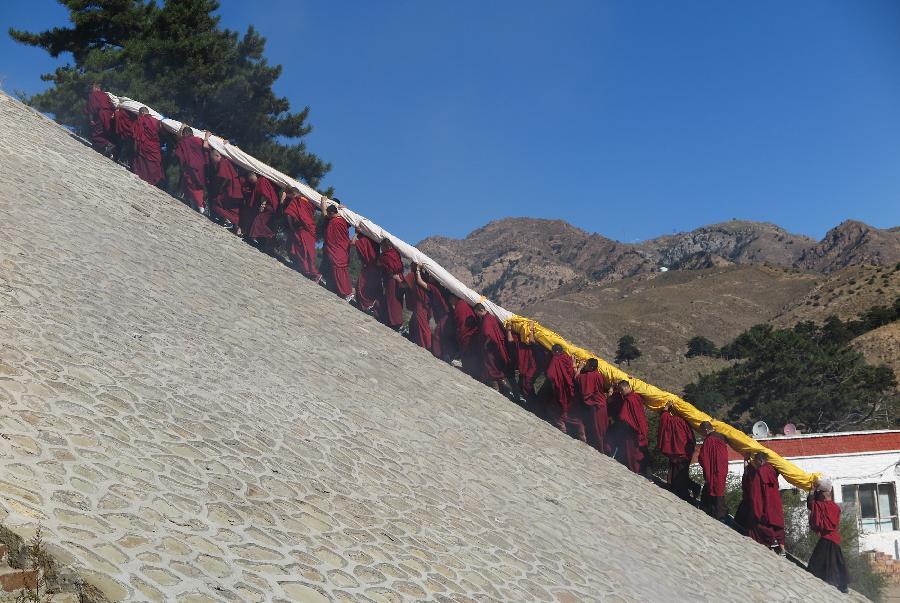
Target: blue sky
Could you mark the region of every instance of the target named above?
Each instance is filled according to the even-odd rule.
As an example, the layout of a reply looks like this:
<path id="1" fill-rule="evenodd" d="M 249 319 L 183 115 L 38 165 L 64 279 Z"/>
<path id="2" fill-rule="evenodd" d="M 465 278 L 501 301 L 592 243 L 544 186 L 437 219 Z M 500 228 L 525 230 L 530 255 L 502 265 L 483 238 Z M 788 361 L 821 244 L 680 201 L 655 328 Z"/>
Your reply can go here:
<path id="1" fill-rule="evenodd" d="M 276 88 L 298 108 L 309 104 L 314 132 L 307 138 L 309 148 L 335 165 L 327 180 L 344 202 L 412 242 L 434 233 L 459 237 L 493 219 L 514 216 L 559 218 L 618 240 L 635 241 L 733 218 L 771 221 L 795 232 L 821 237 L 827 229 L 850 217 L 882 228 L 900 224 L 900 4 L 892 0 L 710 2 L 470 0 L 444 1 L 222 1 L 223 25 L 243 31 L 250 22 L 268 38 L 267 57 L 285 68 Z M 5 90 L 39 91 L 44 85 L 38 77 L 56 64 L 43 51 L 19 46 L 3 35 L 0 41 L 0 76 Z M 0 25 L 34 30 L 65 23 L 67 13 L 52 0 L 0 1 Z"/>

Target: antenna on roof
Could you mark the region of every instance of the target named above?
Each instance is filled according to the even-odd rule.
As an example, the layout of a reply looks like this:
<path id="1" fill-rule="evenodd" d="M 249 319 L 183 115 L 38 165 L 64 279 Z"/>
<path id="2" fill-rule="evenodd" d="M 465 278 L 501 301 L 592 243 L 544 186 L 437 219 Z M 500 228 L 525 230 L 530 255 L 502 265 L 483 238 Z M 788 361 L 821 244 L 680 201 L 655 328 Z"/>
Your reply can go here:
<path id="1" fill-rule="evenodd" d="M 796 435 L 799 433 L 796 426 L 792 423 L 789 423 L 783 426 L 783 435 L 788 436 Z"/>
<path id="2" fill-rule="evenodd" d="M 753 425 L 752 432 L 754 438 L 768 437 L 770 432 L 767 424 L 763 421 L 758 421 Z"/>

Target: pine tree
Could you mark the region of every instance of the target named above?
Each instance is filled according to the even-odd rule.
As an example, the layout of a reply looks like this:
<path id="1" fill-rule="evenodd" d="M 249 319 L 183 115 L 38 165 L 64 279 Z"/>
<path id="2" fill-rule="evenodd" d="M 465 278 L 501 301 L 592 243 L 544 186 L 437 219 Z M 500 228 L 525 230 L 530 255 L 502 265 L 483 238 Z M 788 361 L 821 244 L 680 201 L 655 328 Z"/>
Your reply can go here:
<path id="1" fill-rule="evenodd" d="M 701 336 L 695 336 L 688 341 L 688 350 L 685 356 L 690 358 L 698 356 L 719 357 L 719 350 L 711 340 Z"/>
<path id="2" fill-rule="evenodd" d="M 636 345 L 635 338 L 629 335 L 623 335 L 618 341 L 618 346 L 615 357 L 616 363 L 626 362 L 626 364 L 630 366 L 630 361 L 636 359 L 641 356 L 641 352 Z"/>
<path id="3" fill-rule="evenodd" d="M 57 0 L 68 9 L 72 27 L 60 27 L 37 33 L 9 29 L 10 36 L 18 42 L 45 49 L 53 58 L 70 52 L 74 62 L 41 77 L 54 86 L 24 100 L 39 110 L 52 114 L 58 122 L 80 129 L 88 128 L 83 109 L 91 81 L 99 81 L 106 90 L 144 102 L 170 117 L 223 136 L 266 163 L 315 187 L 332 166 L 308 151 L 302 139 L 311 131 L 308 106 L 299 112 L 291 112 L 288 99 L 277 96 L 271 88 L 281 74 L 281 65 L 269 65 L 264 56 L 265 40 L 250 25 L 244 35 L 219 27 L 217 0 L 166 0 L 162 6 L 140 0 Z"/>

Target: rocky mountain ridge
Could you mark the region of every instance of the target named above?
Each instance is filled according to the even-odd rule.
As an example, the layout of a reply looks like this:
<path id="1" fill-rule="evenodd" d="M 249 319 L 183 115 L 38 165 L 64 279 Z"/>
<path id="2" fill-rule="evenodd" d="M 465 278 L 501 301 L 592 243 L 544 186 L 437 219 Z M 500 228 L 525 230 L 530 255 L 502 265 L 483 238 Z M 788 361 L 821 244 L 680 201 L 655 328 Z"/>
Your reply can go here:
<path id="1" fill-rule="evenodd" d="M 588 233 L 564 221 L 526 218 L 508 218 L 489 223 L 461 239 L 430 237 L 419 243 L 419 247 L 476 290 L 515 310 L 562 292 L 581 289 L 592 284 L 612 282 L 640 274 L 670 270 L 689 270 L 751 264 L 827 273 L 862 264 L 890 265 L 900 261 L 900 228 L 878 229 L 857 221 L 848 220 L 830 230 L 821 241 L 791 233 L 774 224 L 738 220 L 698 228 L 688 232 L 666 235 L 635 244 L 618 242 L 595 233 Z"/>

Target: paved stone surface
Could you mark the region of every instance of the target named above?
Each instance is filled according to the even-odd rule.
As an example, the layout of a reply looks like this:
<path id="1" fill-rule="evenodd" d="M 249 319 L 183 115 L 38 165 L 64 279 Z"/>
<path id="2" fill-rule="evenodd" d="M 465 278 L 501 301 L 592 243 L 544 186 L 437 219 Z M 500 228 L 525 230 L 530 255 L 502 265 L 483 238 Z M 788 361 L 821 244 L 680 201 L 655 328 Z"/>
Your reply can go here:
<path id="1" fill-rule="evenodd" d="M 195 214 L 70 138 L 56 125 L 0 94 L 0 517 L 4 526 L 28 538 L 39 521 L 53 553 L 112 599 L 188 601 L 474 601 L 623 601 L 844 599 L 834 590 L 536 419 Z"/>

